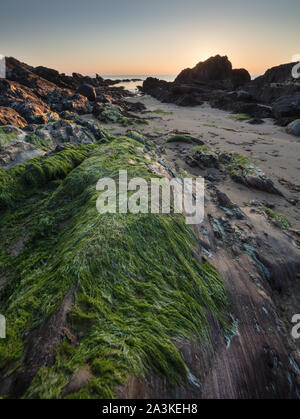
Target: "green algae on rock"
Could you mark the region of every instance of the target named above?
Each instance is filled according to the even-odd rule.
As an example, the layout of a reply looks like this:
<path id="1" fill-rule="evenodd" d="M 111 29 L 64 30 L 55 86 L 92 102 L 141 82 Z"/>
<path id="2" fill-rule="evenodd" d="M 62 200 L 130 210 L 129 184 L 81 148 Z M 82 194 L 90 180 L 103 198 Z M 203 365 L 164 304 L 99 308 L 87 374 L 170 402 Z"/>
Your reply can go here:
<path id="1" fill-rule="evenodd" d="M 217 320 L 226 332 L 228 328 L 226 320 L 230 305 L 222 278 L 207 260 L 199 261 L 195 256 L 195 238 L 180 214 L 98 214 L 96 207 L 98 193 L 95 187 L 98 180 L 104 177 L 118 178 L 119 169 L 127 169 L 129 178 L 139 176 L 147 178 L 151 176 L 140 142 L 127 137 L 116 137 L 109 142 L 97 145 L 76 168 L 68 172 L 63 170 L 65 178 L 49 188 L 44 184 L 45 194 L 26 198 L 12 212 L 4 212 L 0 222 L 1 235 L 0 274 L 9 277 L 0 294 L 1 312 L 7 317 L 7 340 L 0 343 L 0 366 L 5 372 L 3 379 L 18 379 L 19 387 L 7 391 L 28 398 L 102 398 L 113 397 L 118 386 L 124 384 L 130 373 L 143 378 L 151 371 L 167 379 L 170 384 L 180 384 L 186 382 L 188 370 L 176 343 L 185 338 L 208 340 L 209 329 L 208 312 Z M 89 368 L 91 377 L 83 387 L 72 391 L 69 382 L 80 368 Z M 42 336 L 47 336 L 47 329 L 53 322 L 62 335 L 46 349 Z M 44 359 L 23 357 L 27 347 L 37 354 L 42 353 L 50 362 L 44 366 Z M 69 308 L 65 320 L 58 324 L 59 315 L 69 294 Z M 18 252 L 11 252 L 13 243 L 22 235 L 23 245 Z M 42 168 L 42 183 L 51 179 L 46 177 Z M 69 168 L 68 156 L 61 154 Z M 42 221 L 44 231 L 40 233 Z M 22 178 L 23 167 L 19 174 Z"/>
<path id="2" fill-rule="evenodd" d="M 292 226 L 289 220 L 281 214 L 276 211 L 273 210 L 264 205 L 262 205 L 263 212 L 264 212 L 269 221 L 272 221 L 277 222 L 281 229 L 285 230 L 291 227 Z"/>
<path id="3" fill-rule="evenodd" d="M 14 206 L 15 204 L 32 195 L 36 192 L 35 188 L 43 185 L 51 181 L 64 178 L 70 171 L 85 159 L 95 146 L 91 144 L 89 145 L 83 145 L 75 146 L 69 145 L 60 152 L 54 152 L 49 155 L 38 157 L 14 167 L 6 171 L 0 168 L 0 210 Z"/>
<path id="4" fill-rule="evenodd" d="M 123 114 L 120 107 L 116 105 L 109 104 L 105 104 L 98 107 L 95 115 L 101 122 L 110 123 L 117 123 L 124 126 L 130 126 L 148 124 L 147 120 L 136 117 L 130 114 Z"/>
<path id="5" fill-rule="evenodd" d="M 5 126 L 1 126 L 0 129 L 0 147 L 10 143 L 10 142 L 22 139 L 25 135 L 22 130 L 18 128 L 11 125 L 7 125 Z"/>

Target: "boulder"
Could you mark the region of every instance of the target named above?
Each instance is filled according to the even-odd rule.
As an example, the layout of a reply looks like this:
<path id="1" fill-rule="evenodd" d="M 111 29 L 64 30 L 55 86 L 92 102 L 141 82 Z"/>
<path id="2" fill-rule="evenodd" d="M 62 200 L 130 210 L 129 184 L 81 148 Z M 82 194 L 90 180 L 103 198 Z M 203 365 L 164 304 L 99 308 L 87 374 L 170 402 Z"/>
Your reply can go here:
<path id="1" fill-rule="evenodd" d="M 251 81 L 251 77 L 249 73 L 246 69 L 233 69 L 232 71 L 231 78 L 233 87 L 236 88 L 240 86 L 242 86 L 250 82 Z"/>
<path id="2" fill-rule="evenodd" d="M 34 133 L 29 133 L 24 140 L 30 143 L 30 136 L 33 134 L 35 141 L 37 145 L 40 139 L 43 143 L 46 139 L 48 148 L 53 150 L 57 145 L 61 145 L 65 143 L 78 144 L 90 144 L 95 143 L 102 139 L 106 138 L 106 133 L 97 124 L 92 121 L 84 120 L 78 117 L 75 117 L 74 121 L 59 120 L 53 123 L 44 125 L 35 129 Z"/>
<path id="3" fill-rule="evenodd" d="M 290 123 L 287 127 L 287 132 L 290 134 L 300 137 L 300 119 L 298 119 Z"/>
<path id="4" fill-rule="evenodd" d="M 89 100 L 94 102 L 97 96 L 95 88 L 92 85 L 85 83 L 81 85 L 78 90 L 78 93 L 84 96 Z"/>
<path id="5" fill-rule="evenodd" d="M 284 125 L 300 117 L 300 91 L 292 95 L 284 96 L 277 99 L 272 105 L 273 116 L 277 119 Z"/>
<path id="6" fill-rule="evenodd" d="M 67 111 L 74 112 L 80 114 L 85 114 L 90 113 L 92 108 L 88 101 L 88 99 L 82 95 L 78 93 L 74 94 L 71 90 L 61 89 L 57 89 L 50 93 L 47 98 L 47 101 L 50 105 L 51 109 L 55 112 L 60 112 Z"/>
<path id="7" fill-rule="evenodd" d="M 142 90 L 143 92 L 148 94 L 154 97 L 159 100 L 168 102 L 170 95 L 169 89 L 174 86 L 172 85 L 174 84 L 163 80 L 159 80 L 158 78 L 148 77 L 143 83 Z"/>
<path id="8" fill-rule="evenodd" d="M 11 104 L 12 108 L 25 118 L 28 123 L 39 124 L 43 124 L 47 122 L 48 122 L 48 116 L 46 116 L 50 113 L 50 109 L 49 109 L 43 104 L 27 102 L 18 101 Z"/>

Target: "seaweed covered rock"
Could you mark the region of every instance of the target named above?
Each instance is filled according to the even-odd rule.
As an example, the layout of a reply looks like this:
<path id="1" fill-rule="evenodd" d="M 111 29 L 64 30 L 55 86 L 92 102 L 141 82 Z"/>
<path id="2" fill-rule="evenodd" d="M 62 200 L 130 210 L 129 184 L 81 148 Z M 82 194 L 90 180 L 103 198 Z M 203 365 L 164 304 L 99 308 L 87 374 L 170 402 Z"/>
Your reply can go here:
<path id="1" fill-rule="evenodd" d="M 7 154 L 10 152 L 13 159 L 9 159 L 4 170 L 0 167 L 0 211 L 8 208 L 13 209 L 24 200 L 32 196 L 34 190 L 38 192 L 36 188 L 42 187 L 51 182 L 66 177 L 69 172 L 77 166 L 93 151 L 95 146 L 93 144 L 73 146 L 69 144 L 63 147 L 59 146 L 52 152 L 46 152 L 38 149 L 26 142 L 20 141 L 11 144 L 7 150 Z"/>
<path id="2" fill-rule="evenodd" d="M 185 160 L 188 165 L 192 166 L 197 166 L 201 169 L 204 170 L 208 168 L 214 168 L 229 173 L 231 177 L 235 182 L 243 184 L 248 187 L 268 192 L 273 194 L 282 195 L 282 193 L 266 175 L 247 157 L 236 153 L 223 153 L 219 150 L 211 149 L 204 145 L 204 146 L 197 146 L 192 155 L 186 156 Z"/>
<path id="3" fill-rule="evenodd" d="M 232 153 L 231 160 L 226 169 L 230 174 L 231 178 L 235 181 L 249 187 L 267 192 L 273 194 L 282 195 L 282 193 L 274 184 L 271 179 L 268 178 L 251 160 L 246 157 L 236 153 Z"/>
<path id="4" fill-rule="evenodd" d="M 209 150 L 206 146 L 198 146 L 192 156 L 187 156 L 185 160 L 191 166 L 197 166 L 201 168 L 201 169 L 214 167 L 215 168 L 219 168 L 220 164 L 218 153 L 213 150 Z"/>
<path id="5" fill-rule="evenodd" d="M 171 385 L 180 385 L 189 382 L 190 373 L 176 342 L 187 338 L 207 340 L 212 321 L 220 326 L 220 337 L 224 342 L 230 305 L 222 278 L 209 262 L 195 257 L 195 241 L 181 214 L 98 214 L 96 204 L 99 194 L 96 189 L 97 181 L 104 177 L 117 178 L 119 169 L 127 169 L 129 179 L 136 176 L 149 177 L 148 161 L 141 151 L 141 144 L 127 137 L 119 137 L 106 144 L 92 146 L 94 150 L 76 168 L 65 174 L 65 179 L 44 194 L 36 194 L 34 202 L 24 198 L 16 213 L 6 213 L 0 222 L 8 226 L 5 236 L 0 236 L 0 276 L 5 265 L 5 274 L 11 277 L 0 293 L 2 311 L 8 320 L 7 340 L 0 343 L 0 393 L 13 397 L 37 398 L 50 397 L 106 398 L 114 396 L 121 385 L 132 375 L 144 378 L 152 371 Z M 17 256 L 9 250 L 22 225 L 27 238 Z M 84 367 L 90 372 L 88 380 L 83 380 L 81 386 L 71 386 L 79 369 Z M 45 172 L 52 167 L 45 156 L 42 161 Z M 23 168 L 27 173 L 34 168 Z M 35 174 L 26 179 L 37 179 Z"/>
<path id="6" fill-rule="evenodd" d="M 44 150 L 52 150 L 56 148 L 56 146 L 66 144 L 92 144 L 104 139 L 109 139 L 109 136 L 103 127 L 98 123 L 94 121 L 84 120 L 74 114 L 74 119 L 68 120 L 61 119 L 51 123 L 39 126 L 31 132 L 26 135 L 25 141 L 34 145 Z"/>
<path id="7" fill-rule="evenodd" d="M 0 167 L 7 169 L 7 168 L 20 164 L 46 152 L 55 150 L 57 146 L 65 145 L 94 144 L 102 140 L 107 140 L 111 137 L 100 124 L 94 121 L 84 120 L 76 116 L 74 120 L 67 121 L 62 119 L 56 120 L 52 114 L 53 121 L 43 125 L 32 125 L 25 131 L 9 125 L 0 127 Z M 48 118 L 50 120 L 51 113 Z"/>
<path id="8" fill-rule="evenodd" d="M 102 105 L 96 104 L 93 109 L 93 113 L 96 118 L 100 121 L 106 123 L 116 123 L 120 124 L 124 126 L 132 125 L 147 124 L 147 120 L 139 118 L 134 115 L 122 110 L 119 106 L 110 104 L 104 104 Z"/>
<path id="9" fill-rule="evenodd" d="M 13 141 L 17 140 L 21 140 L 24 138 L 25 134 L 21 129 L 11 125 L 0 126 L 0 146 L 3 146 Z"/>

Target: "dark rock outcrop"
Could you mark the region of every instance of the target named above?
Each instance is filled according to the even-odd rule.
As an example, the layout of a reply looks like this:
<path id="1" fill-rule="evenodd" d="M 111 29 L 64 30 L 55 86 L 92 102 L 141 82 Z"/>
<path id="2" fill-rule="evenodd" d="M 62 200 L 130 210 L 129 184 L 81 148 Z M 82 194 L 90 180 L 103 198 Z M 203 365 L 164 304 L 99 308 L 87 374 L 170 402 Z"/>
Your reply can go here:
<path id="1" fill-rule="evenodd" d="M 292 95 L 293 94 L 300 91 L 300 84 L 299 79 L 294 79 L 292 76 L 292 69 L 295 65 L 295 63 L 290 63 L 273 67 L 265 72 L 265 74 L 255 79 L 250 83 L 248 87 L 253 95 L 258 101 L 266 103 L 270 103 L 282 96 Z"/>
<path id="2" fill-rule="evenodd" d="M 232 65 L 226 56 L 218 55 L 198 64 L 193 68 L 183 70 L 172 83 L 150 77 L 145 80 L 141 89 L 145 93 L 149 94 L 162 102 L 174 103 L 180 106 L 192 106 L 201 105 L 204 101 L 209 102 L 212 107 L 223 109 L 238 114 L 246 114 L 253 118 L 250 123 L 262 123 L 264 118 L 275 118 L 279 124 L 285 126 L 300 117 L 300 81 L 292 77 L 292 70 L 296 63 L 284 64 L 267 70 L 265 74 L 252 81 L 247 70 L 243 69 L 232 69 Z"/>
<path id="3" fill-rule="evenodd" d="M 273 116 L 271 107 L 266 105 L 262 104 L 255 103 L 255 101 L 249 93 L 243 91 L 241 94 L 238 90 L 237 92 L 218 92 L 212 93 L 209 102 L 212 107 L 230 111 L 236 114 L 246 114 L 252 117 L 257 118 L 268 118 Z"/>
<path id="4" fill-rule="evenodd" d="M 284 96 L 277 99 L 272 105 L 272 109 L 274 117 L 283 125 L 286 125 L 296 119 L 300 117 L 300 91 L 292 95 Z"/>
<path id="5" fill-rule="evenodd" d="M 78 90 L 78 93 L 84 96 L 89 100 L 91 101 L 95 101 L 96 97 L 96 92 L 95 88 L 92 85 L 85 83 L 81 85 Z"/>
<path id="6" fill-rule="evenodd" d="M 151 95 L 161 101 L 174 103 L 180 106 L 193 106 L 200 105 L 205 101 L 209 101 L 214 95 L 216 91 L 227 91 L 235 89 L 248 83 L 251 79 L 247 70 L 241 69 L 233 70 L 232 65 L 226 56 L 224 57 L 218 55 L 198 64 L 194 68 L 183 70 L 177 77 L 173 83 L 168 82 L 151 77 L 146 79 L 143 84 L 142 91 Z"/>
<path id="7" fill-rule="evenodd" d="M 232 65 L 227 56 L 216 55 L 215 57 L 211 57 L 203 62 L 199 62 L 193 69 L 185 69 L 179 74 L 175 80 L 175 83 L 185 83 L 189 84 L 200 83 L 208 83 L 214 86 L 228 88 L 235 88 L 250 82 L 251 78 L 247 70 L 243 69 L 232 70 Z"/>
<path id="8" fill-rule="evenodd" d="M 6 79 L 0 79 L 0 106 L 2 109 L 0 115 L 0 125 L 13 124 L 19 127 L 24 127 L 28 124 L 43 124 L 48 122 L 48 117 L 51 112 L 61 113 L 66 111 L 73 112 L 77 114 L 88 114 L 92 112 L 92 104 L 89 102 L 96 102 L 100 104 L 107 103 L 112 103 L 121 104 L 125 95 L 131 94 L 120 87 L 110 87 L 111 81 L 105 80 L 97 74 L 95 78 L 75 73 L 70 76 L 53 69 L 41 66 L 35 67 L 23 63 L 12 57 L 6 57 Z"/>

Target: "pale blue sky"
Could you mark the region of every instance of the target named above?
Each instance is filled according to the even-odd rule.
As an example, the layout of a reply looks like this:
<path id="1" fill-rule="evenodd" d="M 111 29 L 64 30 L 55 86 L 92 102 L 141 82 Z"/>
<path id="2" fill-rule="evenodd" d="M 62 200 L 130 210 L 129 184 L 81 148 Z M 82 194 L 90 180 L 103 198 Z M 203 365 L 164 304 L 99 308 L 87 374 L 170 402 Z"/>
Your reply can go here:
<path id="1" fill-rule="evenodd" d="M 250 1 L 234 0 L 148 0 L 53 0 L 49 1 L 33 0 L 11 0 L 2 2 L 0 20 L 0 54 L 12 56 L 33 65 L 45 65 L 66 72 L 76 71 L 84 73 L 117 74 L 170 74 L 177 73 L 182 69 L 218 53 L 229 56 L 235 67 L 245 67 L 252 73 L 261 73 L 271 66 L 290 61 L 293 54 L 300 54 L 300 0 L 254 0 Z"/>

